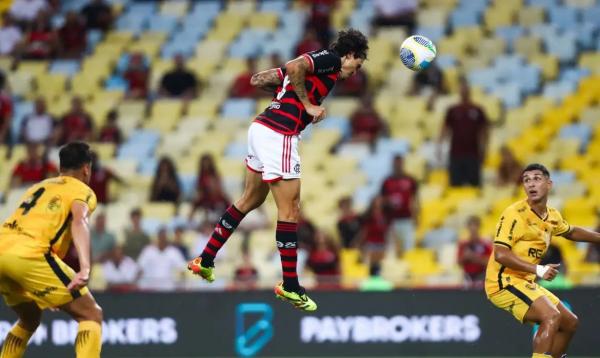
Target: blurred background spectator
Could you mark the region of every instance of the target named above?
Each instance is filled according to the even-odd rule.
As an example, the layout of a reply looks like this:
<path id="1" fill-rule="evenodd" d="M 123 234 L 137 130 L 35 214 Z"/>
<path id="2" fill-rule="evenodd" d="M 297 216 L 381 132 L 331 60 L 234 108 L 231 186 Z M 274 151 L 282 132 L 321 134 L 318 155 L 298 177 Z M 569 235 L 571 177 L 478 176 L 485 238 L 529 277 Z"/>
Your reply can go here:
<path id="1" fill-rule="evenodd" d="M 340 247 L 334 239 L 321 230 L 318 230 L 315 234 L 315 243 L 313 248 L 309 251 L 306 265 L 315 275 L 317 287 L 324 289 L 331 288 L 339 288 L 340 278 Z"/>
<path id="2" fill-rule="evenodd" d="M 234 81 L 232 86 L 230 90 L 230 96 L 236 98 L 255 98 L 260 96 L 264 93 L 255 86 L 251 85 L 250 81 L 253 75 L 253 74 L 257 73 L 256 60 L 252 58 L 248 58 L 246 61 L 246 70 L 238 75 Z"/>
<path id="3" fill-rule="evenodd" d="M 222 213 L 229 205 L 229 200 L 224 191 L 222 182 L 212 154 L 205 154 L 200 157 L 196 186 L 196 196 L 193 203 L 192 209 L 189 214 L 190 220 L 197 210 L 203 210 L 209 215 L 212 213 Z"/>
<path id="4" fill-rule="evenodd" d="M 115 109 L 108 112 L 106 122 L 102 127 L 99 132 L 98 137 L 98 141 L 104 143 L 112 143 L 118 146 L 123 140 L 123 135 L 121 130 L 118 125 L 118 113 Z"/>
<path id="5" fill-rule="evenodd" d="M 0 144 L 11 144 L 10 131 L 11 126 L 12 122 L 13 110 L 13 104 L 11 95 L 7 88 L 7 79 L 5 74 L 0 70 Z M 2 41 L 0 36 L 0 43 Z"/>
<path id="6" fill-rule="evenodd" d="M 174 230 L 173 234 L 173 238 L 172 245 L 178 250 L 179 250 L 182 255 L 185 259 L 189 259 L 193 258 L 191 257 L 189 252 L 188 247 L 184 241 L 185 229 L 183 226 L 177 226 Z"/>
<path id="7" fill-rule="evenodd" d="M 142 210 L 139 208 L 134 208 L 130 213 L 130 221 L 129 226 L 125 229 L 124 234 L 125 239 L 123 247 L 123 251 L 125 255 L 131 257 L 136 261 L 144 247 L 150 244 L 150 236 L 146 233 L 142 227 Z"/>
<path id="8" fill-rule="evenodd" d="M 400 155 L 395 155 L 392 165 L 393 169 L 392 175 L 385 179 L 381 188 L 381 195 L 383 199 L 390 227 L 394 234 L 395 239 L 399 240 L 398 242 L 388 241 L 388 251 L 399 253 L 415 248 L 415 226 L 417 222 L 419 209 L 418 202 L 418 185 L 416 180 L 405 172 L 404 165 L 404 158 Z"/>
<path id="9" fill-rule="evenodd" d="M 72 141 L 90 141 L 93 137 L 93 121 L 90 115 L 85 111 L 82 99 L 79 97 L 73 97 L 71 103 L 71 107 L 68 113 L 65 114 L 57 127 L 59 141 L 58 144 L 63 145 Z"/>
<path id="10" fill-rule="evenodd" d="M 517 185 L 521 183 L 521 178 L 523 167 L 522 165 L 514 155 L 512 151 L 506 146 L 502 146 L 500 149 L 500 157 L 501 155 L 500 163 L 498 167 L 497 180 L 497 184 L 500 186 L 506 186 Z"/>
<path id="11" fill-rule="evenodd" d="M 232 288 L 236 290 L 251 290 L 256 288 L 259 275 L 258 271 L 252 262 L 249 245 L 245 243 L 242 247 L 241 251 L 242 257 L 241 263 L 235 268 Z"/>
<path id="12" fill-rule="evenodd" d="M 37 18 L 39 14 L 43 13 L 47 10 L 49 10 L 48 3 L 44 0 L 14 0 L 10 8 L 10 15 L 24 26 L 32 22 Z"/>
<path id="13" fill-rule="evenodd" d="M 87 34 L 85 24 L 76 12 L 72 11 L 68 11 L 65 17 L 65 22 L 58 32 L 61 46 L 61 57 L 66 58 L 79 58 L 85 50 L 86 46 L 86 36 Z"/>
<path id="14" fill-rule="evenodd" d="M 26 146 L 27 152 L 26 158 L 18 162 L 13 170 L 10 184 L 11 188 L 27 187 L 47 178 L 53 177 L 58 174 L 58 170 L 54 164 L 48 160 L 47 154 L 43 146 L 35 143 L 31 143 Z"/>
<path id="15" fill-rule="evenodd" d="M 106 261 L 103 262 L 102 267 L 103 274 L 106 281 L 108 291 L 119 292 L 129 291 L 135 289 L 139 270 L 137 263 L 130 257 L 124 254 L 122 246 L 116 244 L 110 252 Z"/>
<path id="16" fill-rule="evenodd" d="M 149 70 L 145 62 L 143 53 L 135 52 L 130 55 L 127 67 L 123 75 L 124 79 L 126 80 L 128 85 L 127 90 L 127 97 L 133 99 L 144 99 L 148 96 L 149 82 Z"/>
<path id="17" fill-rule="evenodd" d="M 103 211 L 95 214 L 95 223 L 90 232 L 91 241 L 92 263 L 103 263 L 109 256 L 116 244 L 116 238 L 114 234 L 107 231 L 106 224 L 106 215 Z"/>
<path id="18" fill-rule="evenodd" d="M 22 53 L 22 57 L 26 59 L 39 60 L 54 58 L 58 53 L 60 44 L 58 36 L 56 31 L 52 29 L 50 20 L 45 13 L 41 12 L 37 16 L 26 36 L 26 39 Z"/>
<path id="19" fill-rule="evenodd" d="M 22 122 L 22 130 L 21 128 L 22 141 L 26 143 L 40 143 L 49 144 L 55 142 L 55 138 L 56 134 L 55 129 L 55 121 L 47 111 L 45 98 L 39 97 L 35 100 L 34 109 L 34 113 L 26 115 Z"/>
<path id="20" fill-rule="evenodd" d="M 366 94 L 361 100 L 361 104 L 351 116 L 350 118 L 351 134 L 351 142 L 365 143 L 368 144 L 372 147 L 379 138 L 387 133 L 386 125 L 373 106 L 372 96 Z"/>
<path id="21" fill-rule="evenodd" d="M 111 27 L 113 19 L 112 11 L 110 5 L 106 1 L 102 0 L 89 0 L 88 4 L 82 8 L 81 12 L 84 17 L 86 21 L 86 27 L 89 29 L 96 29 L 106 31 Z"/>
<path id="22" fill-rule="evenodd" d="M 184 271 L 187 266 L 187 262 L 178 249 L 171 245 L 166 228 L 160 228 L 158 231 L 156 242 L 148 245 L 141 252 L 137 262 L 140 269 L 139 286 L 142 290 L 161 291 L 172 291 L 180 287 Z"/>
<path id="23" fill-rule="evenodd" d="M 318 36 L 316 30 L 312 28 L 307 28 L 304 33 L 303 37 L 298 44 L 295 51 L 295 56 L 299 56 L 305 53 L 320 50 L 325 46 L 318 40 Z"/>
<path id="24" fill-rule="evenodd" d="M 194 73 L 186 69 L 183 55 L 179 54 L 174 57 L 174 68 L 170 71 L 164 74 L 161 80 L 160 89 L 160 96 L 171 97 L 186 99 L 191 99 L 197 96 L 199 89 L 198 81 Z"/>
<path id="25" fill-rule="evenodd" d="M 23 39 L 23 34 L 20 28 L 15 24 L 11 15 L 7 12 L 2 14 L 2 23 L 0 26 L 0 57 L 5 56 L 14 55 L 16 50 L 21 43 Z"/>
<path id="26" fill-rule="evenodd" d="M 97 155 L 94 151 L 92 154 L 92 174 L 90 180 L 89 185 L 94 191 L 96 195 L 98 203 L 105 204 L 109 203 L 111 201 L 110 190 L 110 183 L 113 181 L 120 184 L 124 184 L 124 181 L 110 169 L 103 166 L 99 160 Z"/>
<path id="27" fill-rule="evenodd" d="M 389 235 L 390 240 L 396 240 L 394 232 L 389 230 L 389 222 L 385 213 L 384 200 L 382 196 L 376 196 L 371 202 L 370 206 L 364 214 L 362 219 L 363 225 L 360 235 L 361 239 L 361 251 L 367 254 L 370 276 L 379 276 L 381 268 L 381 263 L 385 255 L 386 249 L 386 239 Z"/>
<path id="28" fill-rule="evenodd" d="M 458 263 L 462 266 L 467 285 L 475 287 L 483 287 L 486 269 L 489 258 L 492 252 L 492 245 L 490 240 L 483 238 L 480 233 L 481 223 L 480 218 L 476 216 L 470 216 L 467 221 L 467 226 L 468 234 L 467 238 L 459 242 L 458 247 Z"/>
<path id="29" fill-rule="evenodd" d="M 171 159 L 167 157 L 163 157 L 159 161 L 151 188 L 150 200 L 156 202 L 167 202 L 178 203 L 181 198 L 181 188 L 175 165 Z"/>
<path id="30" fill-rule="evenodd" d="M 463 79 L 460 84 L 460 103 L 449 108 L 446 114 L 439 141 L 440 143 L 449 138 L 450 142 L 450 148 L 448 168 L 451 186 L 481 186 L 481 171 L 487 145 L 489 131 L 487 118 L 483 109 L 471 101 L 469 84 Z M 438 154 L 441 158 L 441 148 Z"/>
<path id="31" fill-rule="evenodd" d="M 343 247 L 347 248 L 354 247 L 358 244 L 358 240 L 361 227 L 361 218 L 354 210 L 351 196 L 341 198 L 338 202 L 338 207 L 340 212 L 337 224 L 338 235 L 340 236 Z"/>
<path id="32" fill-rule="evenodd" d="M 414 32 L 416 21 L 416 13 L 418 6 L 418 0 L 396 0 L 392 1 L 384 0 L 373 0 L 375 7 L 376 14 L 374 20 L 374 24 L 377 26 L 406 26 L 408 34 L 410 34 Z"/>

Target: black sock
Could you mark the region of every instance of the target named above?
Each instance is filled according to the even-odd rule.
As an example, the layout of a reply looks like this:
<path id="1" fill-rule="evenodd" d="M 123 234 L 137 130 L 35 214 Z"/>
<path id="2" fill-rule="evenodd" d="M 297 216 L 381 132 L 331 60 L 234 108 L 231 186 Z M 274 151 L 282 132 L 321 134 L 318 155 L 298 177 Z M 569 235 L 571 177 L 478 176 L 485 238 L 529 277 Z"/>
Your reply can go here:
<path id="1" fill-rule="evenodd" d="M 210 238 L 201 255 L 202 260 L 201 265 L 204 267 L 214 267 L 214 259 L 218 251 L 225 243 L 237 227 L 245 215 L 245 214 L 240 211 L 232 204 L 225 212 L 219 220 Z"/>
<path id="2" fill-rule="evenodd" d="M 293 223 L 278 221 L 276 231 L 276 240 L 281 259 L 283 280 L 283 286 L 286 291 L 298 292 L 300 287 L 296 270 L 297 260 L 297 223 Z"/>

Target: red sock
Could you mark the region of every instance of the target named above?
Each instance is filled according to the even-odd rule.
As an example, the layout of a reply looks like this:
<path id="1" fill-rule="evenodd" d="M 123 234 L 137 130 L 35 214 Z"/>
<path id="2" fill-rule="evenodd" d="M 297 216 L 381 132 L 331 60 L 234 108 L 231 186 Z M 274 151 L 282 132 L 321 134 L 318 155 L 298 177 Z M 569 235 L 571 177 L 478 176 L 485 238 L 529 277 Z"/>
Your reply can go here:
<path id="1" fill-rule="evenodd" d="M 202 259 L 202 266 L 207 267 L 214 266 L 214 260 L 219 250 L 225 243 L 246 215 L 240 211 L 233 205 L 231 205 L 219 220 L 210 238 L 201 255 Z"/>

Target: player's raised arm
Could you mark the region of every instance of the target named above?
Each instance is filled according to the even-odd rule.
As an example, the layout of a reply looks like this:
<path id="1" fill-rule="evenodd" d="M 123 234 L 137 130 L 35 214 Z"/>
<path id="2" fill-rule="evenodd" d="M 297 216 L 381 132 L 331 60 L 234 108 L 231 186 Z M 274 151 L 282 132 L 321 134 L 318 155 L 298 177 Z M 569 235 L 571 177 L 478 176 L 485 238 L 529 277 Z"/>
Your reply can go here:
<path id="1" fill-rule="evenodd" d="M 270 92 L 274 92 L 278 86 L 282 85 L 283 77 L 281 69 L 277 68 L 267 70 L 263 71 L 257 73 L 252 76 L 250 81 L 251 85 L 259 88 L 266 91 Z"/>
<path id="2" fill-rule="evenodd" d="M 71 209 L 72 218 L 71 229 L 73 240 L 78 256 L 80 265 L 80 270 L 74 277 L 68 286 L 68 289 L 73 290 L 77 290 L 86 285 L 89 279 L 90 269 L 91 269 L 90 234 L 88 220 L 89 207 L 85 202 L 77 200 L 73 202 Z"/>
<path id="3" fill-rule="evenodd" d="M 573 226 L 568 232 L 562 235 L 564 237 L 570 240 L 580 242 L 600 243 L 600 233 L 586 229 L 581 227 Z"/>
<path id="4" fill-rule="evenodd" d="M 325 115 L 325 110 L 322 106 L 313 105 L 309 100 L 307 93 L 305 82 L 306 74 L 311 72 L 311 64 L 306 56 L 299 56 L 299 57 L 287 63 L 285 67 L 287 75 L 291 83 L 298 98 L 304 106 L 307 113 L 313 117 L 315 122 L 322 120 Z"/>

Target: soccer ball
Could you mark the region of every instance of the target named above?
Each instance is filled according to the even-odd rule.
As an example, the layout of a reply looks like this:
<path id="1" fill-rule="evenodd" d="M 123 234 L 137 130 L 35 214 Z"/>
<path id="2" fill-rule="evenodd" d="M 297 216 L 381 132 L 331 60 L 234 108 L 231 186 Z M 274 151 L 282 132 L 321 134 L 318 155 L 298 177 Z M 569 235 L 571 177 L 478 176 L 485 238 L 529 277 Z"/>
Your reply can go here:
<path id="1" fill-rule="evenodd" d="M 432 41 L 421 35 L 415 35 L 406 39 L 402 44 L 400 50 L 400 57 L 403 64 L 412 71 L 419 71 L 427 68 L 434 59 L 437 52 L 436 48 Z"/>

